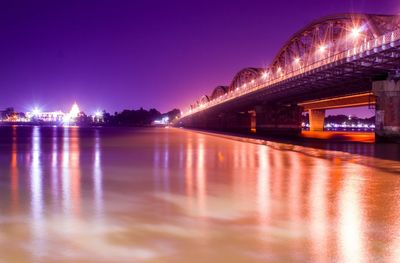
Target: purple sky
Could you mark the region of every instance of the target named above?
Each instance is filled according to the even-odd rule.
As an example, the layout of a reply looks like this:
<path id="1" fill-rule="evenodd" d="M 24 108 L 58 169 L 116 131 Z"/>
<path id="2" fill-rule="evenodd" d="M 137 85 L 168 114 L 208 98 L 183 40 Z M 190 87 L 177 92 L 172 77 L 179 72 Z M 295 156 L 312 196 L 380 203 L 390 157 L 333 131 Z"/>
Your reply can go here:
<path id="1" fill-rule="evenodd" d="M 400 2 L 393 0 L 344 0 L 296 1 L 292 0 L 270 1 L 231 0 L 221 1 L 126 0 L 92 1 L 86 0 L 16 1 L 0 2 L 0 85 L 1 89 L 0 108 L 15 106 L 17 110 L 25 111 L 38 104 L 44 110 L 68 109 L 75 100 L 89 114 L 97 109 L 105 109 L 111 112 L 125 108 L 154 107 L 164 112 L 175 107 L 185 107 L 201 95 L 210 93 L 214 87 L 220 84 L 229 84 L 236 72 L 245 67 L 262 67 L 268 64 L 285 41 L 295 32 L 311 21 L 326 15 L 348 12 L 395 14 L 400 12 Z"/>

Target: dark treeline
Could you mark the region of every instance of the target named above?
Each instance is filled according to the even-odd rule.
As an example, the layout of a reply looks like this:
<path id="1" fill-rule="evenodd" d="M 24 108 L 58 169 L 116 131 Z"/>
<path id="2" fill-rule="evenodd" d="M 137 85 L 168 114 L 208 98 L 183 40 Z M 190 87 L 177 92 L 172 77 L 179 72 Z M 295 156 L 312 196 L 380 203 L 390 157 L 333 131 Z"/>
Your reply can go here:
<path id="1" fill-rule="evenodd" d="M 326 117 L 325 118 L 325 122 L 330 123 L 344 123 L 344 122 L 352 124 L 363 123 L 374 124 L 375 122 L 375 116 L 368 118 L 360 118 L 356 116 L 352 116 L 349 120 L 349 117 L 345 115 L 330 115 Z"/>
<path id="2" fill-rule="evenodd" d="M 374 124 L 375 122 L 375 116 L 374 116 L 367 118 L 360 118 L 356 116 L 351 116 L 351 118 L 349 118 L 349 116 L 341 114 L 339 115 L 329 115 L 325 117 L 325 123 L 335 123 L 339 124 L 343 123 L 354 124 L 362 123 L 367 124 Z M 308 113 L 302 116 L 302 122 L 309 123 L 309 117 Z"/>
<path id="3" fill-rule="evenodd" d="M 141 108 L 137 110 L 124 110 L 121 112 L 115 112 L 113 115 L 104 111 L 102 118 L 100 122 L 106 125 L 115 126 L 148 126 L 152 124 L 156 120 L 160 120 L 164 118 L 168 117 L 169 121 L 172 121 L 180 115 L 180 110 L 174 109 L 166 113 L 162 114 L 157 110 L 153 108 L 148 110 Z"/>

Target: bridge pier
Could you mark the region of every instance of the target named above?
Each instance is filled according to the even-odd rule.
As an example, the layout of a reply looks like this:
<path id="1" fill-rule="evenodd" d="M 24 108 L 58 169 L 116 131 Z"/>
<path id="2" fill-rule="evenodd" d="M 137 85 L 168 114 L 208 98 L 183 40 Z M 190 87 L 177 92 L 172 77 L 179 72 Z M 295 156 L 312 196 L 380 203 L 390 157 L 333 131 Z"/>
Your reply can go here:
<path id="1" fill-rule="evenodd" d="M 225 125 L 225 129 L 229 131 L 240 132 L 250 132 L 251 128 L 251 121 L 252 117 L 250 113 L 246 111 L 242 112 L 237 112 L 227 113 L 226 116 Z"/>
<path id="2" fill-rule="evenodd" d="M 201 127 L 197 127 L 201 129 L 218 130 L 222 130 L 224 127 L 224 114 L 222 113 L 215 114 L 209 113 L 207 113 L 205 117 L 205 123 Z"/>
<path id="3" fill-rule="evenodd" d="M 193 116 L 191 119 L 191 126 L 194 128 L 198 128 L 200 129 L 206 126 L 207 121 L 207 117 L 205 112 L 199 112 L 197 116 Z"/>
<path id="4" fill-rule="evenodd" d="M 376 111 L 375 132 L 377 141 L 400 141 L 400 81 L 388 80 L 378 81 L 373 82 L 373 87 L 372 89 L 373 93 L 376 97 Z"/>
<path id="5" fill-rule="evenodd" d="M 309 117 L 310 131 L 323 131 L 324 129 L 325 111 L 325 109 L 310 109 L 309 112 Z"/>
<path id="6" fill-rule="evenodd" d="M 301 131 L 301 122 L 302 108 L 296 105 L 278 105 L 260 105 L 255 107 L 256 117 L 256 132 L 260 134 L 273 135 L 287 135 L 294 136 L 300 135 Z"/>

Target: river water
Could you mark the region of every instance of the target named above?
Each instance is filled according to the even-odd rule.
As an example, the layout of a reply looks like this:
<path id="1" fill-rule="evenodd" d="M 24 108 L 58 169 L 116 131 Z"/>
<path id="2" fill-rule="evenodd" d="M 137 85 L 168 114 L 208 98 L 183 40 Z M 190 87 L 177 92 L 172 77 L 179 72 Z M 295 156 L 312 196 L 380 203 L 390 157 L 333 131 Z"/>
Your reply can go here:
<path id="1" fill-rule="evenodd" d="M 288 144 L 214 135 L 179 129 L 154 128 L 148 129 L 21 127 L 0 127 L 0 262 L 400 262 L 400 163 L 394 155 L 386 160 L 376 157 Z"/>

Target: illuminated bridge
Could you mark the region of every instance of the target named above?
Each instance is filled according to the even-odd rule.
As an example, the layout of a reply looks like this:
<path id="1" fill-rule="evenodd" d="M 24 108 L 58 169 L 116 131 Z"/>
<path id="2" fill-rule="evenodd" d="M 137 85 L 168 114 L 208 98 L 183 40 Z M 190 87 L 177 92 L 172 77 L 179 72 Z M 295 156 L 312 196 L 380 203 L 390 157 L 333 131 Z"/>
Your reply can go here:
<path id="1" fill-rule="evenodd" d="M 313 22 L 293 35 L 283 46 L 267 68 L 246 68 L 237 73 L 229 86 L 217 86 L 210 95 L 204 95 L 182 112 L 179 125 L 185 127 L 218 130 L 255 131 L 259 133 L 297 134 L 301 133 L 301 116 L 304 111 L 309 112 L 310 129 L 315 131 L 323 130 L 325 109 L 370 105 L 376 108 L 376 136 L 383 139 L 400 138 L 400 16 L 355 14 L 343 14 L 323 18 Z"/>

